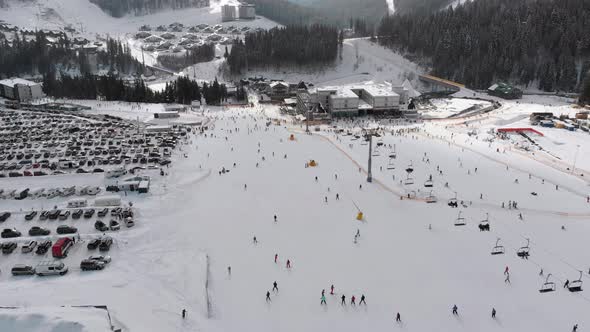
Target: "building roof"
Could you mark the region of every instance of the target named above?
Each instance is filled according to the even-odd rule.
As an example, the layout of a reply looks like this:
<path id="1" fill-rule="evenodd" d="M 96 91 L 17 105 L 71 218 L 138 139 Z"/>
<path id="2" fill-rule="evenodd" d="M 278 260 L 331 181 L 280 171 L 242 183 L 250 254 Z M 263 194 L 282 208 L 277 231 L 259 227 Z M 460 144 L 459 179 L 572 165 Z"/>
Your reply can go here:
<path id="1" fill-rule="evenodd" d="M 374 97 L 392 97 L 399 96 L 398 94 L 390 90 L 373 85 L 369 85 L 361 88 L 367 93 Z"/>
<path id="2" fill-rule="evenodd" d="M 272 88 L 273 88 L 278 85 L 281 85 L 285 87 L 289 87 L 290 86 L 286 83 L 281 81 L 276 81 L 271 83 L 268 85 Z"/>
<path id="3" fill-rule="evenodd" d="M 39 83 L 34 82 L 19 78 L 12 78 L 10 79 L 0 80 L 0 84 L 1 84 L 5 86 L 13 87 L 17 84 L 21 84 L 30 86 L 39 85 Z"/>
<path id="4" fill-rule="evenodd" d="M 346 98 L 358 98 L 358 95 L 354 93 L 351 89 L 347 88 L 338 88 L 335 94 L 331 95 L 330 96 L 331 99 Z"/>

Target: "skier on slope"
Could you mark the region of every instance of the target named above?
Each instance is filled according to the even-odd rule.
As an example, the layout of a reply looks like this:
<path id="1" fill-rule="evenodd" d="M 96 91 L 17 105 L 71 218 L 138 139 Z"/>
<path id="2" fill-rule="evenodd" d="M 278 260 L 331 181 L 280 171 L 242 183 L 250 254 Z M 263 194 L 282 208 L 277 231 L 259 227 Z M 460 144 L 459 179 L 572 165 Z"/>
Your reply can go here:
<path id="1" fill-rule="evenodd" d="M 270 291 L 267 291 L 266 296 L 266 302 L 270 302 L 271 301 L 270 296 Z"/>
<path id="2" fill-rule="evenodd" d="M 342 295 L 341 298 L 341 305 L 345 305 L 345 295 Z"/>
<path id="3" fill-rule="evenodd" d="M 351 300 L 351 305 L 356 305 L 355 301 L 356 299 L 354 295 L 352 295 Z"/>
<path id="4" fill-rule="evenodd" d="M 509 273 L 509 268 L 507 265 L 504 271 L 504 275 L 510 274 Z"/>
<path id="5" fill-rule="evenodd" d="M 458 308 L 456 304 L 452 307 L 452 314 L 454 315 L 458 315 Z"/>
<path id="6" fill-rule="evenodd" d="M 492 308 L 492 312 L 491 317 L 495 319 L 496 315 L 496 311 L 495 308 Z"/>
<path id="7" fill-rule="evenodd" d="M 286 268 L 289 268 L 287 269 L 291 268 L 291 261 L 288 259 L 286 263 Z"/>
<path id="8" fill-rule="evenodd" d="M 326 301 L 326 297 L 322 294 L 321 299 L 321 303 L 319 304 L 323 305 L 327 305 Z"/>
<path id="9" fill-rule="evenodd" d="M 359 305 L 364 304 L 366 305 L 365 296 L 366 295 L 362 294 L 361 297 L 359 304 Z"/>
<path id="10" fill-rule="evenodd" d="M 276 291 L 278 292 L 278 285 L 276 281 L 274 281 L 273 284 L 273 289 L 271 290 Z"/>
<path id="11" fill-rule="evenodd" d="M 278 254 L 275 254 L 274 259 L 275 265 L 277 263 L 278 259 Z"/>
<path id="12" fill-rule="evenodd" d="M 331 286 L 330 295 L 334 295 L 334 285 L 332 284 Z"/>

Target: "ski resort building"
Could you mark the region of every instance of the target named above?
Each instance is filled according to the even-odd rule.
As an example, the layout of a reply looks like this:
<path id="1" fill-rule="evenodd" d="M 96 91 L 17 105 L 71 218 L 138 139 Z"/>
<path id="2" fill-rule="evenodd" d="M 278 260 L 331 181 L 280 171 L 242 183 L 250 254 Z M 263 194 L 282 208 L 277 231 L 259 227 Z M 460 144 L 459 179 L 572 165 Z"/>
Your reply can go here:
<path id="1" fill-rule="evenodd" d="M 496 96 L 505 99 L 518 99 L 522 98 L 523 91 L 506 83 L 497 83 L 489 87 L 487 91 L 489 95 Z"/>
<path id="2" fill-rule="evenodd" d="M 367 84 L 361 85 L 330 87 L 323 87 L 307 92 L 299 93 L 297 97 L 297 109 L 299 113 L 304 114 L 317 106 L 317 108 L 326 110 L 332 117 L 355 116 L 360 116 L 369 114 L 380 115 L 402 115 L 402 112 L 406 111 L 410 100 L 410 92 L 415 98 L 415 94 L 420 95 L 412 88 L 410 89 L 404 86 L 395 86 L 388 84 Z"/>
<path id="3" fill-rule="evenodd" d="M 0 80 L 0 96 L 10 99 L 17 100 L 21 102 L 25 102 L 37 99 L 42 98 L 44 95 L 41 88 L 41 84 L 19 78 L 13 78 L 11 79 Z"/>
<path id="4" fill-rule="evenodd" d="M 234 6 L 229 5 L 226 5 L 222 6 L 221 11 L 222 16 L 221 18 L 222 22 L 225 22 L 232 21 L 236 20 L 236 7 Z"/>
<path id="5" fill-rule="evenodd" d="M 255 5 L 251 4 L 243 4 L 238 7 L 239 17 L 239 19 L 247 19 L 252 20 L 250 19 L 255 19 L 256 17 Z"/>

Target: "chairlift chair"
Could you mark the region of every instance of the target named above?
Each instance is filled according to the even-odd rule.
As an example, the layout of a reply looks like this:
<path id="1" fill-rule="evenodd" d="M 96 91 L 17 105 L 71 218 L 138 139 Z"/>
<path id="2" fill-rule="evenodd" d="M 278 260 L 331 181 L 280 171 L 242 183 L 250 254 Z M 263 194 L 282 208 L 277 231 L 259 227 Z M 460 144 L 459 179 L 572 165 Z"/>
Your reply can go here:
<path id="1" fill-rule="evenodd" d="M 388 170 L 392 170 L 395 169 L 395 166 L 393 162 L 393 158 L 392 160 L 391 157 L 390 157 L 387 167 Z"/>
<path id="2" fill-rule="evenodd" d="M 489 215 L 490 214 L 486 213 L 486 218 L 480 221 L 480 224 L 485 225 L 485 224 L 489 224 Z"/>
<path id="3" fill-rule="evenodd" d="M 405 180 L 404 181 L 404 185 L 410 185 L 414 184 L 414 179 L 408 175 L 407 179 Z"/>
<path id="4" fill-rule="evenodd" d="M 571 292 L 577 292 L 582 291 L 582 271 L 578 271 L 580 272 L 580 276 L 578 280 L 571 281 L 568 287 L 568 290 Z"/>
<path id="5" fill-rule="evenodd" d="M 503 247 L 505 246 L 499 245 L 500 238 L 497 238 L 496 243 L 491 252 L 491 255 L 497 255 L 504 254 L 505 252 L 505 248 Z"/>
<path id="6" fill-rule="evenodd" d="M 426 182 L 425 180 L 424 187 L 431 188 L 433 187 L 433 181 L 431 180 L 427 180 Z"/>
<path id="7" fill-rule="evenodd" d="M 555 291 L 556 287 L 555 283 L 550 281 L 549 280 L 551 276 L 551 273 L 549 273 L 545 281 L 539 290 L 540 293 L 546 293 Z"/>
<path id="8" fill-rule="evenodd" d="M 466 225 L 466 221 L 464 217 L 462 217 L 462 213 L 463 212 L 459 211 L 457 219 L 455 221 L 454 225 L 457 226 L 462 226 Z"/>
<path id="9" fill-rule="evenodd" d="M 517 256 L 523 258 L 527 258 L 529 255 L 530 257 L 530 249 L 529 244 L 530 242 L 528 238 L 527 241 L 527 245 L 522 247 L 517 250 Z"/>
<path id="10" fill-rule="evenodd" d="M 405 170 L 408 174 L 413 172 L 414 169 L 411 161 L 410 163 L 406 169 L 407 170 Z"/>

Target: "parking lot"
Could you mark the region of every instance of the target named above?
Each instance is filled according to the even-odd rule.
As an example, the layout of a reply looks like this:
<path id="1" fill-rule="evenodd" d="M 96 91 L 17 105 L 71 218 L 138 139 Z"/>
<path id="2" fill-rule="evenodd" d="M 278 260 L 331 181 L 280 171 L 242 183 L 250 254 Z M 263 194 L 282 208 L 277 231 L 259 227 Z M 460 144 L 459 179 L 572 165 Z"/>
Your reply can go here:
<path id="1" fill-rule="evenodd" d="M 142 227 L 140 212 L 132 203 L 149 194 L 149 185 L 153 177 L 165 177 L 169 170 L 172 154 L 189 137 L 190 128 L 178 127 L 166 132 L 146 132 L 141 124 L 107 115 L 89 115 L 82 112 L 14 110 L 3 109 L 0 113 L 0 227 L 2 231 L 0 269 L 0 280 L 11 278 L 24 278 L 28 276 L 12 276 L 11 269 L 17 265 L 31 266 L 39 271 L 52 262 L 63 262 L 68 269 L 67 275 L 73 273 L 94 273 L 81 271 L 81 262 L 93 255 L 109 255 L 115 260 L 121 254 L 119 243 L 121 235 Z M 93 260 L 84 265 L 90 269 L 109 269 L 110 263 Z M 59 239 L 68 238 L 63 257 L 56 257 L 55 247 Z M 42 243 L 46 244 L 45 250 L 39 249 Z M 92 249 L 88 248 L 89 243 L 93 243 Z"/>

